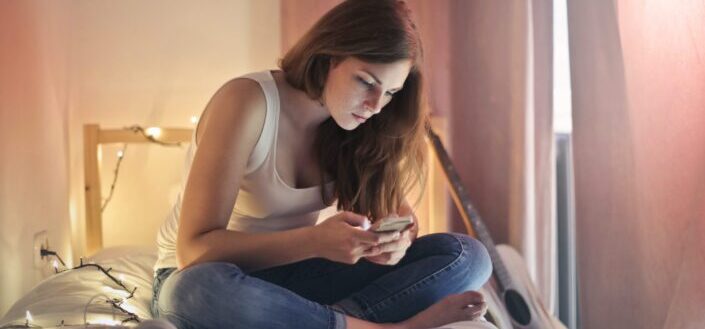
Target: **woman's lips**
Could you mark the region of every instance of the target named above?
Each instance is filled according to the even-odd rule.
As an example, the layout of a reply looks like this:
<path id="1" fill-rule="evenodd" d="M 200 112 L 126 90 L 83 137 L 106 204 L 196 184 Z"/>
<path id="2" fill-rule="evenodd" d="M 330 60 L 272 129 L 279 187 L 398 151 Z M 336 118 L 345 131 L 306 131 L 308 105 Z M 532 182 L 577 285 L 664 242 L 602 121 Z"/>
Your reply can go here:
<path id="1" fill-rule="evenodd" d="M 367 119 L 364 117 L 358 115 L 354 113 L 352 113 L 352 114 L 356 120 L 360 123 L 364 123 Z"/>

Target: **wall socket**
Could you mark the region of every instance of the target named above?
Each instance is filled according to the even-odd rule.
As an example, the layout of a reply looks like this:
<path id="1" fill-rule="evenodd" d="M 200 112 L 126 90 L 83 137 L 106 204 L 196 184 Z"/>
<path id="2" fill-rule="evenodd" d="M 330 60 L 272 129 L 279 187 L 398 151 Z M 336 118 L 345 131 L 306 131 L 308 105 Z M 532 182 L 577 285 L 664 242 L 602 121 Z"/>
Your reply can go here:
<path id="1" fill-rule="evenodd" d="M 34 268 L 40 269 L 46 266 L 50 262 L 49 257 L 41 257 L 41 248 L 48 249 L 49 247 L 48 233 L 47 230 L 43 230 L 35 233 L 33 240 L 33 252 Z"/>

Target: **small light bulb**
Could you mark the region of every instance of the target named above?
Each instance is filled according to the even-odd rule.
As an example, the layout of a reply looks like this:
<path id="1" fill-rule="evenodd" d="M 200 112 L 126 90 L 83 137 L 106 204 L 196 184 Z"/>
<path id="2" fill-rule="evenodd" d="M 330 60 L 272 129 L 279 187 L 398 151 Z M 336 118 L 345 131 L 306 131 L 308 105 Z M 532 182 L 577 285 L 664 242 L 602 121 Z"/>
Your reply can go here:
<path id="1" fill-rule="evenodd" d="M 26 310 L 26 319 L 27 323 L 32 322 L 33 320 L 33 319 L 29 310 Z"/>
<path id="2" fill-rule="evenodd" d="M 119 274 L 118 277 L 120 281 L 124 281 L 125 279 L 124 280 L 124 276 L 123 274 Z"/>
<path id="3" fill-rule="evenodd" d="M 119 158 L 123 158 L 124 154 L 125 153 L 121 150 L 120 149 L 117 153 L 117 157 Z"/>
<path id="4" fill-rule="evenodd" d="M 92 319 L 91 324 L 94 324 L 109 325 L 113 326 L 121 324 L 122 323 L 118 321 L 113 319 L 105 318 L 100 318 L 98 319 L 93 320 Z"/>
<path id="5" fill-rule="evenodd" d="M 59 261 L 55 260 L 53 262 L 53 268 L 56 270 L 58 270 L 59 264 L 58 266 L 58 262 Z"/>
<path id="6" fill-rule="evenodd" d="M 157 127 L 150 127 L 145 130 L 145 131 L 147 135 L 154 138 L 158 138 L 159 137 L 161 133 L 161 129 Z"/>
<path id="7" fill-rule="evenodd" d="M 127 302 L 123 300 L 120 305 L 122 308 L 131 313 L 136 313 L 140 311 L 138 309 Z"/>
<path id="8" fill-rule="evenodd" d="M 191 120 L 190 118 L 192 124 L 197 124 L 199 120 L 199 117 L 195 116 L 191 116 Z"/>

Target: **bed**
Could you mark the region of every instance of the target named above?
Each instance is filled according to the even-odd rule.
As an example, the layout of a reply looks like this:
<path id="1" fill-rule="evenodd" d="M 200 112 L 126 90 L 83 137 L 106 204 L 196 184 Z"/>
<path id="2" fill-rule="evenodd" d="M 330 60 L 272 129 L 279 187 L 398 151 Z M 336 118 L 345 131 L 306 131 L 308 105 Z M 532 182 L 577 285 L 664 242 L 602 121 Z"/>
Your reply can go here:
<path id="1" fill-rule="evenodd" d="M 43 280 L 15 303 L 0 320 L 0 329 L 11 328 L 106 328 L 175 329 L 173 325 L 161 320 L 153 320 L 149 311 L 152 294 L 153 266 L 157 258 L 156 247 L 126 246 L 103 248 L 101 207 L 101 191 L 99 173 L 98 149 L 101 144 L 120 143 L 147 143 L 154 142 L 153 136 L 140 129 L 102 129 L 97 125 L 84 125 L 84 159 L 86 222 L 86 253 L 93 256 L 81 260 L 82 267 L 57 273 Z M 159 141 L 189 143 L 193 130 L 179 128 L 160 128 Z M 441 329 L 491 329 L 496 327 L 484 321 L 466 321 L 445 326 Z"/>

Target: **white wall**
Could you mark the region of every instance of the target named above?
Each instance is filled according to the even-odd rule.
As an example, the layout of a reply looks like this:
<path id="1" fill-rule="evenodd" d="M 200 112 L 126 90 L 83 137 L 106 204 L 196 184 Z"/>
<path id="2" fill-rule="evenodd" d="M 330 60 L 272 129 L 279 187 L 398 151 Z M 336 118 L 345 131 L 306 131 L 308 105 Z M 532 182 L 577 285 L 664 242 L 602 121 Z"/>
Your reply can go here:
<path id="1" fill-rule="evenodd" d="M 75 102 L 72 110 L 71 131 L 79 132 L 84 123 L 99 123 L 105 127 L 120 127 L 136 124 L 147 126 L 191 126 L 190 116 L 200 114 L 211 95 L 226 80 L 249 71 L 274 67 L 279 54 L 279 4 L 276 0 L 254 1 L 96 1 L 72 2 L 72 16 L 70 58 L 72 68 L 71 97 Z M 106 245 L 133 243 L 153 244 L 156 231 L 178 189 L 177 185 L 181 178 L 184 149 L 170 149 L 152 145 L 129 147 L 125 156 L 114 198 L 104 213 L 104 240 Z M 72 180 L 71 205 L 76 211 L 74 237 L 82 237 L 83 219 L 82 151 L 79 134 L 72 134 L 71 163 Z M 117 148 L 104 148 L 102 172 L 103 196 L 108 194 Z M 82 241 L 74 239 L 74 250 L 81 251 Z"/>
<path id="2" fill-rule="evenodd" d="M 32 236 L 36 232 L 47 228 L 51 245 L 69 260 L 77 260 L 83 253 L 83 171 L 82 124 L 97 123 L 104 127 L 118 128 L 132 124 L 191 127 L 190 116 L 199 114 L 214 91 L 229 78 L 252 71 L 275 67 L 280 53 L 279 0 L 201 1 L 29 1 L 11 0 L 0 2 L 0 132 L 0 254 L 0 314 L 4 314 L 11 304 L 47 274 L 32 268 Z M 114 197 L 104 214 L 104 236 L 106 245 L 154 243 L 154 235 L 169 207 L 181 174 L 184 150 L 150 146 L 131 146 L 127 149 Z M 103 149 L 102 168 L 103 196 L 107 195 L 115 162 L 115 146 Z"/>

